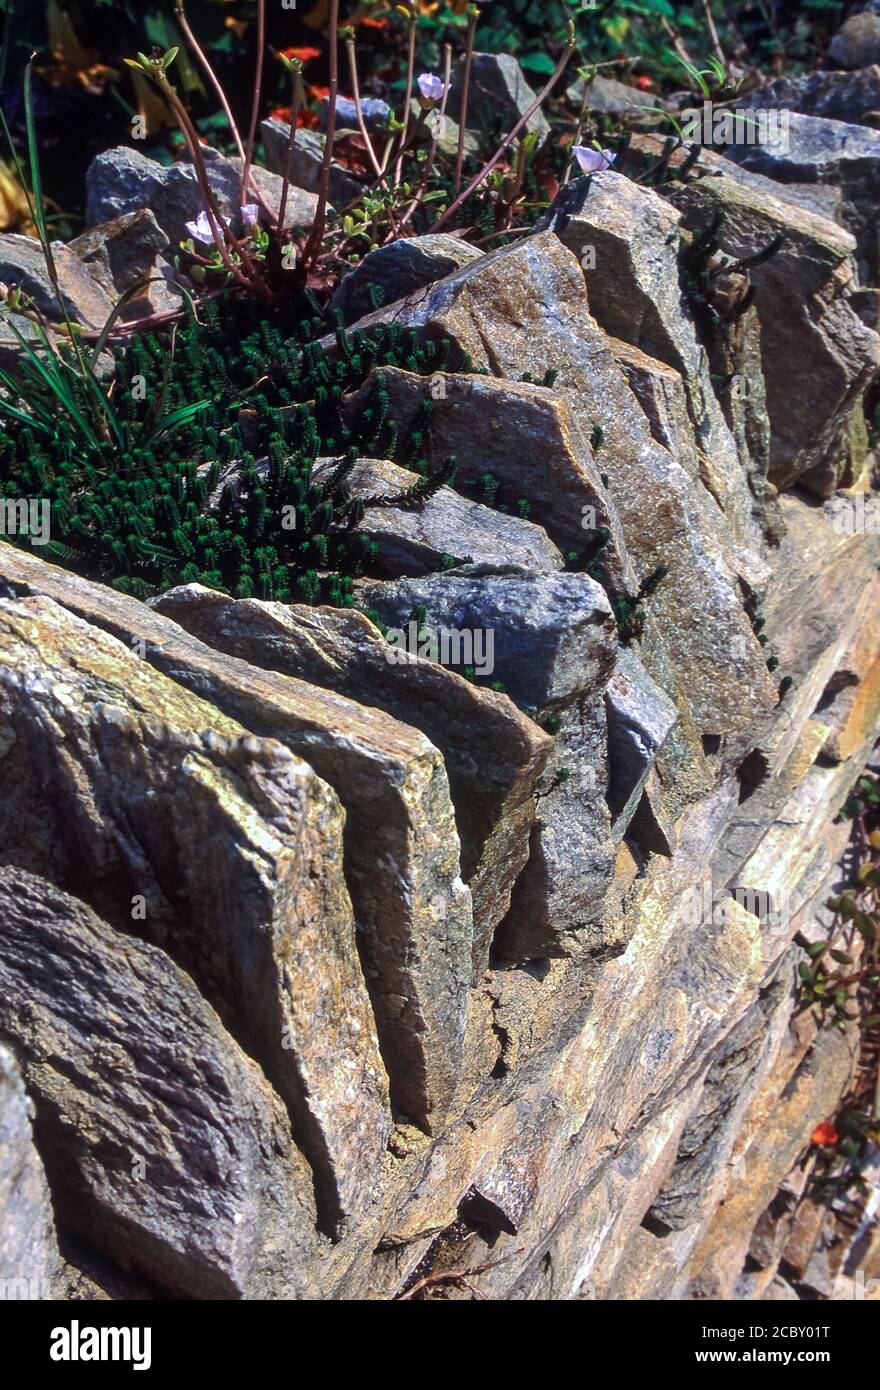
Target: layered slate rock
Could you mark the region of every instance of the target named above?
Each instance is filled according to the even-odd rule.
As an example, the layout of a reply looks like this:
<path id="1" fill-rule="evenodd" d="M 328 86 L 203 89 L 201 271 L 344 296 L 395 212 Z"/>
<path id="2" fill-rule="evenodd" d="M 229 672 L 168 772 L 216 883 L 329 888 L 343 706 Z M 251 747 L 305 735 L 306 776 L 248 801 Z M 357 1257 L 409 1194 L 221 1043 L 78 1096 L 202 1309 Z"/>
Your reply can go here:
<path id="1" fill-rule="evenodd" d="M 183 301 L 181 292 L 172 284 L 173 270 L 166 256 L 171 244 L 149 209 L 142 209 L 90 228 L 68 244 L 68 249 L 74 253 L 107 294 L 112 303 L 122 296 L 130 296 L 120 307 L 120 317 L 125 320 L 180 308 Z"/>
<path id="2" fill-rule="evenodd" d="M 330 301 L 329 312 L 340 311 L 345 323 L 352 323 L 383 303 L 393 302 L 451 273 L 458 268 L 480 258 L 482 252 L 461 239 L 447 234 L 436 234 L 398 240 L 367 254 L 356 268 L 344 276 Z M 375 303 L 373 296 L 378 290 L 380 297 Z"/>
<path id="3" fill-rule="evenodd" d="M 351 1209 L 360 1194 L 358 1167 L 368 1170 L 379 1161 L 388 1131 L 386 1079 L 376 1050 L 367 995 L 357 965 L 353 918 L 341 875 L 343 814 L 335 795 L 278 741 L 254 736 L 211 704 L 156 673 L 126 645 L 82 621 L 47 597 L 3 600 L 0 623 L 4 771 L 16 784 L 0 810 L 5 861 L 47 876 L 81 895 L 114 924 L 164 945 L 192 975 L 244 1045 L 260 1059 L 291 1111 L 297 1137 L 315 1169 L 318 1190 L 331 1214 Z"/>
<path id="4" fill-rule="evenodd" d="M 462 849 L 462 876 L 471 889 L 474 909 L 474 966 L 477 979 L 485 967 L 494 928 L 508 909 L 511 889 L 527 858 L 529 833 L 534 817 L 534 793 L 553 743 L 501 693 L 479 687 L 434 662 L 407 652 L 393 652 L 372 623 L 358 612 L 247 600 L 236 601 L 196 585 L 174 589 L 157 601 L 156 608 L 205 643 L 260 668 L 281 672 L 338 692 L 362 704 L 377 707 L 424 732 L 444 755 Z"/>
<path id="5" fill-rule="evenodd" d="M 614 658 L 614 626 L 603 590 L 582 575 L 535 576 L 521 573 L 487 574 L 472 566 L 446 574 L 364 586 L 363 599 L 386 623 L 404 627 L 412 610 L 424 608 L 426 630 L 476 631 L 492 635 L 493 667 L 491 673 L 514 700 L 537 717 L 542 711 L 555 735 L 554 747 L 538 788 L 537 818 L 529 839 L 529 860 L 513 891 L 509 912 L 498 933 L 498 950 L 507 959 L 524 960 L 569 954 L 575 943 L 571 933 L 581 932 L 596 918 L 603 890 L 614 868 L 609 815 L 604 798 L 606 781 L 604 708 L 599 693 L 607 681 Z"/>
<path id="6" fill-rule="evenodd" d="M 756 1132 L 744 1156 L 744 1179 L 718 1210 L 687 1264 L 684 1297 L 722 1299 L 733 1297 L 735 1280 L 745 1261 L 750 1234 L 783 1178 L 789 1173 L 805 1149 L 814 1127 L 834 1110 L 853 1067 L 854 1040 L 830 1029 L 818 1035 L 812 1050 L 779 1094 L 779 1085 L 769 1087 L 770 1097 L 758 1096 L 763 1103 L 754 1117 Z"/>
<path id="7" fill-rule="evenodd" d="M 605 693 L 608 733 L 608 753 L 610 772 L 608 788 L 608 801 L 614 820 L 614 835 L 619 838 L 625 831 L 637 809 L 650 773 L 668 736 L 679 720 L 679 713 L 674 703 L 649 675 L 633 650 L 622 646 L 618 651 L 614 671 Z"/>
<path id="8" fill-rule="evenodd" d="M 466 994 L 470 979 L 473 929 L 470 894 L 460 879 L 459 844 L 442 756 L 423 735 L 380 712 L 289 677 L 260 672 L 239 661 L 221 656 L 142 604 L 35 561 L 8 547 L 0 547 L 1 581 L 13 591 L 45 592 L 144 655 L 142 680 L 148 681 L 150 664 L 262 739 L 281 740 L 293 769 L 305 776 L 300 757 L 336 790 L 345 809 L 344 874 L 354 907 L 358 942 L 394 1103 L 409 1117 L 427 1127 L 440 1123 L 454 1092 L 465 1020 Z M 373 1113 L 378 1113 L 380 1081 L 373 1073 L 372 1030 L 360 1010 L 364 1002 L 348 933 L 339 941 L 346 989 L 359 1006 L 358 1025 L 367 1043 L 350 1044 L 360 1062 Z M 337 848 L 323 869 L 304 874 L 316 894 L 337 903 L 344 894 Z M 315 1090 L 332 1097 L 335 1085 L 347 1090 L 343 1067 L 337 1067 L 335 1084 Z M 345 1170 L 354 1188 L 361 1182 L 354 1164 Z M 334 1047 L 335 1027 L 328 1024 L 325 1046 Z M 378 1145 L 385 1128 L 384 1116 L 373 1131 Z M 314 962 L 319 980 L 326 967 Z"/>
<path id="9" fill-rule="evenodd" d="M 623 585 L 632 578 L 620 527 L 587 440 L 583 439 L 565 402 L 551 388 L 520 381 L 505 381 L 489 376 L 459 373 L 438 373 L 429 378 L 392 367 L 375 368 L 361 388 L 343 400 L 343 417 L 353 426 L 380 389 L 387 393 L 388 409 L 403 438 L 419 430 L 421 454 L 433 470 L 442 467 L 452 455 L 456 461 L 455 487 L 460 491 L 475 490 L 487 473 L 500 486 L 496 499 L 515 509 L 521 499 L 527 501 L 529 518 L 541 525 L 554 543 L 565 553 L 595 553 L 599 532 L 607 533 L 608 544 L 603 554 L 612 577 Z"/>
<path id="10" fill-rule="evenodd" d="M 771 481 L 781 489 L 800 479 L 825 496 L 832 492 L 846 471 L 844 440 L 851 420 L 880 365 L 880 341 L 848 304 L 847 289 L 852 284 L 854 240 L 845 230 L 781 198 L 764 183 L 748 184 L 720 173 L 689 183 L 666 186 L 666 194 L 683 212 L 687 226 L 695 231 L 705 228 L 719 211 L 725 216 L 719 235 L 723 250 L 736 258 L 753 256 L 779 239 L 779 252 L 749 272 L 757 290 L 756 307 L 761 325 L 761 354 L 771 432 Z"/>
<path id="11" fill-rule="evenodd" d="M 359 458 L 345 481 L 351 494 L 365 503 L 364 515 L 350 528 L 369 538 L 377 546 L 376 565 L 391 575 L 423 575 L 450 564 L 473 563 L 502 566 L 510 562 L 541 573 L 563 568 L 563 557 L 541 528 L 526 520 L 505 514 L 462 497 L 450 487 L 443 486 L 424 502 L 406 499 L 420 481 L 420 476 L 385 460 Z M 314 483 L 326 483 L 339 459 L 317 459 L 312 475 Z"/>
<path id="12" fill-rule="evenodd" d="M 299 188 L 314 194 L 318 194 L 326 139 L 319 132 L 298 127 L 292 157 L 290 153 L 290 124 L 272 116 L 261 123 L 260 129 L 264 147 L 266 167 L 269 172 L 284 177 L 290 160 L 290 181 Z M 340 210 L 364 195 L 364 186 L 341 165 L 334 161 L 330 165 L 329 197 L 332 204 Z"/>
<path id="13" fill-rule="evenodd" d="M 597 960 L 620 953 L 625 943 L 622 922 L 605 920 L 603 899 L 614 870 L 615 851 L 607 793 L 609 752 L 605 710 L 602 695 L 580 697 L 557 717 L 554 748 L 539 786 L 535 824 L 531 832 L 528 861 L 514 888 L 510 909 L 496 936 L 497 957 L 519 963 L 585 953 Z"/>
<path id="14" fill-rule="evenodd" d="M 781 77 L 748 94 L 748 107 L 758 109 L 789 109 L 803 114 L 856 124 L 875 124 L 865 118 L 880 115 L 880 64 L 876 63 L 852 72 L 826 71 Z"/>
<path id="15" fill-rule="evenodd" d="M 8 287 L 20 290 L 39 312 L 55 322 L 60 322 L 66 314 L 72 322 L 93 329 L 102 328 L 113 309 L 114 297 L 88 270 L 77 255 L 67 247 L 58 244 L 53 247 L 61 301 L 50 278 L 41 244 L 37 239 L 20 234 L 5 234 L 0 242 L 0 278 Z"/>
<path id="16" fill-rule="evenodd" d="M 859 256 L 873 276 L 880 270 L 880 228 L 876 189 L 880 183 L 880 131 L 853 124 L 791 112 L 784 132 L 780 130 L 775 137 L 752 145 L 733 145 L 727 150 L 728 157 L 744 167 L 783 183 L 833 185 L 841 190 L 842 200 L 838 218 L 856 236 Z"/>
<path id="17" fill-rule="evenodd" d="M 592 693 L 604 685 L 613 663 L 615 632 L 611 610 L 602 588 L 586 576 L 570 574 L 535 576 L 513 567 L 502 573 L 477 566 L 464 566 L 455 571 L 412 579 L 362 584 L 363 606 L 375 611 L 386 625 L 405 630 L 415 609 L 425 608 L 424 620 L 416 625 L 432 632 L 479 634 L 487 639 L 485 655 L 492 668 L 481 674 L 500 683 L 513 701 L 533 712 L 559 710 L 581 695 Z M 468 644 L 456 644 L 453 664 L 463 667 L 477 664 L 463 657 Z"/>
<path id="18" fill-rule="evenodd" d="M 77 900 L 37 877 L 9 867 L 0 869 L 0 1036 L 16 1053 L 35 1104 L 41 1149 L 51 1176 L 54 1200 L 66 1224 L 106 1256 L 146 1277 L 171 1296 L 203 1298 L 300 1298 L 314 1295 L 317 1246 L 309 1169 L 292 1145 L 285 1110 L 256 1065 L 235 1044 L 191 980 L 162 950 L 118 933 Z"/>
<path id="19" fill-rule="evenodd" d="M 713 387 L 709 356 L 698 334 L 693 311 L 686 298 L 678 252 L 681 214 L 657 193 L 610 169 L 567 185 L 548 213 L 546 219 L 585 268 L 590 311 L 609 336 L 621 340 L 676 369 L 683 377 L 693 437 L 698 446 L 702 477 L 708 491 L 719 502 L 736 537 L 744 575 L 760 583 L 758 558 L 747 554 L 758 545 L 755 498 L 748 492 L 748 473 L 755 474 L 757 498 L 763 499 L 762 465 L 766 472 L 767 458 L 752 460 L 745 449 L 740 456 Z"/>
<path id="20" fill-rule="evenodd" d="M 701 732 L 717 734 L 742 725 L 774 704 L 776 696 L 750 625 L 740 603 L 718 532 L 695 497 L 694 483 L 672 457 L 654 441 L 645 416 L 616 365 L 607 341 L 588 312 L 586 287 L 578 260 L 548 231 L 486 257 L 395 306 L 361 320 L 360 327 L 392 319 L 432 337 L 447 336 L 478 365 L 488 365 L 496 376 L 521 377 L 524 369 L 541 377 L 551 365 L 558 373 L 553 390 L 567 402 L 583 443 L 602 430 L 600 457 L 612 500 L 620 514 L 627 548 L 640 580 L 665 567 L 667 574 L 653 601 L 664 619 L 671 658 Z"/>
<path id="21" fill-rule="evenodd" d="M 517 59 L 510 54 L 475 53 L 473 57 L 468 102 L 467 124 L 477 130 L 489 113 L 502 116 L 506 128 L 512 128 L 532 104 L 536 95 L 527 82 Z M 464 87 L 463 68 L 457 67 L 453 76 L 447 102 L 447 113 L 455 122 L 460 122 Z M 525 128 L 528 132 L 537 134 L 541 142 L 550 134 L 550 124 L 539 107 L 530 117 Z"/>
<path id="22" fill-rule="evenodd" d="M 163 166 L 137 150 L 126 147 L 117 147 L 97 155 L 87 171 L 87 222 L 89 227 L 149 208 L 174 248 L 190 236 L 185 223 L 195 220 L 205 208 L 194 167 L 188 161 Z M 208 178 L 222 216 L 236 223 L 241 215 L 241 161 L 226 158 L 206 146 L 202 151 L 207 166 Z M 309 226 L 313 220 L 317 201 L 316 195 L 291 184 L 287 205 L 286 220 L 290 226 Z M 282 178 L 256 166 L 252 176 L 261 196 L 277 215 L 280 204 Z"/>
<path id="23" fill-rule="evenodd" d="M 34 1106 L 24 1087 L 21 1072 L 14 1055 L 6 1046 L 0 1046 L 0 1215 L 3 1223 L 0 1244 L 0 1288 L 4 1301 L 49 1299 L 60 1296 L 53 1284 L 60 1262 L 56 1241 L 52 1205 L 43 1165 L 33 1142 Z M 0 1036 L 5 1035 L 3 1020 L 9 1002 L 5 997 L 0 1012 Z M 0 909 L 0 933 L 4 929 L 3 914 Z"/>

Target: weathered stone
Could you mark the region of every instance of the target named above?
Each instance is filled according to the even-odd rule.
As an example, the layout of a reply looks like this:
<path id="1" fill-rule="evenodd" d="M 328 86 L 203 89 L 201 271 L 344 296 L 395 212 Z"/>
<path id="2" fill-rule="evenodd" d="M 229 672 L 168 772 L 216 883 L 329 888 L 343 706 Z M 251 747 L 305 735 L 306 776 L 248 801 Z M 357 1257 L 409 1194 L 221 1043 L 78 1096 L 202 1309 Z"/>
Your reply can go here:
<path id="1" fill-rule="evenodd" d="M 603 896 L 614 871 L 615 847 L 611 837 L 611 819 L 606 799 L 608 773 L 606 715 L 601 694 L 579 699 L 559 715 L 554 747 L 538 790 L 536 821 L 531 833 L 528 861 L 514 888 L 509 912 L 497 934 L 496 947 L 500 959 L 524 962 L 566 956 L 580 950 L 599 960 L 619 953 L 625 947 L 621 922 L 603 921 Z"/>
<path id="2" fill-rule="evenodd" d="M 660 102 L 656 94 L 642 90 L 601 74 L 597 74 L 590 80 L 587 107 L 589 111 L 612 115 L 636 114 L 643 117 L 646 108 L 656 107 Z M 583 100 L 585 83 L 584 79 L 579 79 L 566 90 L 567 100 L 579 108 Z"/>
<path id="3" fill-rule="evenodd" d="M 757 109 L 790 109 L 804 114 L 856 124 L 866 123 L 865 118 L 880 111 L 880 67 L 876 63 L 853 72 L 832 72 L 826 71 L 781 77 L 748 94 L 747 106 Z"/>
<path id="4" fill-rule="evenodd" d="M 15 1057 L 6 1047 L 0 1046 L 0 1244 L 0 1297 L 3 1301 L 22 1300 L 44 1300 L 59 1296 L 53 1285 L 60 1261 L 56 1241 L 51 1200 L 42 1162 L 33 1143 L 34 1105 L 26 1093 Z M 9 1002 L 4 998 L 0 1006 L 0 1035 L 7 1033 L 2 1023 Z M 0 936 L 4 929 L 3 913 L 0 909 Z"/>
<path id="5" fill-rule="evenodd" d="M 445 485 L 424 503 L 400 502 L 394 505 L 367 505 L 364 515 L 352 528 L 378 545 L 377 566 L 391 575 L 424 575 L 452 562 L 502 567 L 513 563 L 542 574 L 563 568 L 563 558 L 541 528 L 528 521 L 502 513 L 463 497 Z M 411 491 L 418 483 L 420 476 L 385 460 L 360 458 L 345 480 L 353 496 L 366 500 L 385 497 L 396 498 Z M 318 459 L 312 474 L 314 482 L 326 482 L 338 459 Z"/>
<path id="6" fill-rule="evenodd" d="M 880 15 L 868 9 L 847 19 L 833 38 L 829 50 L 832 60 L 845 69 L 857 69 L 880 63 Z"/>
<path id="7" fill-rule="evenodd" d="M 711 1210 L 713 1179 L 718 1171 L 729 1159 L 749 1096 L 757 1087 L 756 1077 L 773 1038 L 772 1018 L 780 1015 L 780 1006 L 788 1015 L 787 984 L 780 980 L 761 996 L 727 1037 L 712 1061 L 699 1100 L 684 1129 L 672 1171 L 651 1206 L 646 1224 L 657 1225 L 668 1231 L 684 1229 L 703 1218 Z"/>
<path id="8" fill-rule="evenodd" d="M 438 152 L 455 161 L 457 157 L 461 134 L 460 124 L 452 119 L 448 112 L 442 114 L 439 106 L 434 107 L 426 113 L 419 99 L 415 98 L 411 103 L 411 129 L 415 146 L 429 147 L 436 138 Z M 482 134 L 472 126 L 464 131 L 461 143 L 466 159 L 479 158 L 483 147 Z"/>
<path id="9" fill-rule="evenodd" d="M 608 734 L 608 803 L 614 820 L 613 835 L 618 839 L 624 833 L 638 806 L 651 770 L 666 739 L 680 717 L 675 704 L 651 678 L 633 650 L 622 646 L 617 653 L 615 668 L 605 693 Z"/>
<path id="10" fill-rule="evenodd" d="M 755 500 L 746 483 L 750 471 L 758 474 L 758 496 L 768 461 L 751 459 L 746 449 L 739 453 L 714 391 L 709 358 L 697 330 L 693 308 L 682 291 L 682 267 L 678 258 L 680 213 L 657 193 L 610 169 L 569 183 L 546 215 L 548 223 L 585 268 L 590 311 L 607 333 L 678 369 L 683 378 L 692 428 L 699 452 L 701 477 L 707 489 L 721 506 L 738 542 L 743 573 L 758 585 L 760 564 L 756 557 L 749 563 L 746 552 L 759 544 Z"/>
<path id="11" fill-rule="evenodd" d="M 116 932 L 80 902 L 42 880 L 16 869 L 0 869 L 0 1036 L 16 1051 L 35 1104 L 42 1148 L 60 1217 L 96 1248 L 178 1298 L 297 1298 L 314 1294 L 317 1246 L 308 1167 L 291 1144 L 286 1112 L 256 1066 L 234 1043 L 188 977 L 159 949 Z"/>
<path id="12" fill-rule="evenodd" d="M 880 268 L 880 215 L 877 204 L 877 189 L 880 184 L 880 130 L 791 112 L 785 131 L 779 131 L 777 136 L 755 145 L 733 145 L 726 150 L 729 159 L 782 183 L 832 184 L 841 189 L 842 197 L 837 219 L 856 237 L 859 258 L 869 273 L 863 278 L 874 277 Z"/>
<path id="13" fill-rule="evenodd" d="M 149 209 L 143 209 L 89 229 L 69 243 L 68 247 L 83 263 L 113 301 L 141 284 L 141 289 L 120 308 L 120 319 L 128 320 L 177 309 L 182 306 L 182 294 L 172 283 L 173 269 L 163 257 L 171 244 Z"/>
<path id="14" fill-rule="evenodd" d="M 343 814 L 334 794 L 279 742 L 254 736 L 206 702 L 156 673 L 130 650 L 145 629 L 131 626 L 124 645 L 71 614 L 50 598 L 30 597 L 0 603 L 4 771 L 16 784 L 0 811 L 5 859 L 73 890 L 116 926 L 139 931 L 167 949 L 191 973 L 241 1042 L 261 1061 L 291 1111 L 296 1137 L 311 1161 L 331 1218 L 362 1196 L 362 1173 L 379 1162 L 388 1132 L 385 1078 L 372 1035 L 369 1005 L 357 964 L 351 909 L 341 876 Z M 153 627 L 149 641 L 175 636 L 175 628 L 140 608 Z M 62 760 L 54 756 L 61 739 L 67 752 Z"/>
<path id="15" fill-rule="evenodd" d="M 164 166 L 133 149 L 119 147 L 100 153 L 90 165 L 87 175 L 87 222 L 90 227 L 148 207 L 169 239 L 173 250 L 190 235 L 185 224 L 197 219 L 204 206 L 194 167 L 188 161 Z M 210 181 L 221 215 L 237 223 L 240 216 L 241 161 L 226 158 L 206 146 L 202 151 Z M 317 200 L 315 195 L 292 185 L 289 196 L 286 219 L 290 225 L 309 226 L 313 218 Z M 280 203 L 281 177 L 255 167 L 253 175 L 261 194 L 276 213 Z"/>
<path id="16" fill-rule="evenodd" d="M 475 977 L 485 968 L 493 930 L 508 908 L 511 888 L 527 858 L 529 832 L 534 816 L 534 789 L 553 744 L 506 696 L 477 686 L 436 663 L 412 654 L 398 653 L 393 665 L 388 659 L 391 649 L 366 617 L 354 611 L 232 600 L 195 584 L 170 591 L 157 604 L 158 609 L 208 645 L 260 667 L 287 674 L 340 693 L 365 705 L 376 706 L 423 731 L 444 755 L 462 848 L 462 875 L 473 894 Z"/>
<path id="17" fill-rule="evenodd" d="M 706 226 L 716 211 L 725 214 L 719 235 L 723 249 L 735 258 L 752 256 L 781 236 L 779 253 L 750 272 L 757 289 L 756 307 L 761 326 L 761 352 L 771 430 L 770 480 L 781 489 L 801 479 L 826 495 L 837 483 L 841 468 L 842 442 L 851 416 L 880 365 L 880 342 L 851 309 L 844 294 L 852 278 L 853 239 L 842 229 L 763 190 L 721 175 L 666 187 L 667 196 L 683 211 L 686 224 L 695 231 Z"/>
<path id="18" fill-rule="evenodd" d="M 411 1118 L 429 1127 L 440 1123 L 455 1087 L 471 968 L 472 928 L 470 895 L 459 878 L 459 845 L 442 757 L 423 735 L 376 710 L 285 676 L 258 671 L 235 659 L 222 657 L 146 606 L 42 563 L 6 546 L 0 548 L 0 579 L 10 592 L 44 592 L 145 655 L 145 660 L 262 739 L 278 740 L 294 753 L 292 776 L 315 801 L 318 821 L 326 789 L 311 780 L 298 758 L 304 758 L 338 793 L 346 812 L 344 877 L 352 897 L 360 951 L 394 1103 Z M 321 898 L 339 908 L 346 903 L 335 841 L 316 853 L 316 872 L 305 875 L 313 891 L 302 900 L 305 913 Z M 336 923 L 336 964 L 316 965 L 316 987 L 342 970 L 353 1009 L 365 1006 L 345 923 Z M 369 1020 L 360 1016 L 356 1066 L 363 1067 L 368 1106 L 379 1108 L 380 1077 L 373 1075 Z M 331 1100 L 337 1086 L 348 1087 L 337 1057 L 334 1085 L 314 1089 Z M 327 907 L 312 920 L 312 930 L 333 929 L 335 920 Z M 335 1029 L 329 1026 L 319 1050 L 339 1048 Z M 345 1166 L 352 1185 L 360 1181 L 354 1166 Z M 325 852 L 330 885 L 320 867 Z M 373 1131 L 378 1146 L 384 1116 Z M 329 829 L 338 834 L 338 808 Z M 280 1028 L 270 1038 L 278 1047 Z"/>
<path id="19" fill-rule="evenodd" d="M 113 310 L 114 296 L 89 271 L 73 251 L 59 243 L 54 243 L 52 248 L 63 305 L 59 301 L 50 277 L 42 247 L 38 239 L 20 234 L 5 234 L 0 239 L 0 280 L 10 288 L 19 289 L 23 295 L 32 300 L 37 310 L 55 322 L 60 322 L 66 313 L 74 323 L 93 329 L 101 329 Z"/>
<path id="20" fill-rule="evenodd" d="M 615 361 L 623 372 L 630 387 L 647 417 L 653 438 L 675 458 L 695 482 L 700 478 L 700 460 L 688 410 L 688 400 L 683 378 L 680 372 L 627 343 L 611 338 L 610 343 Z"/>
<path id="21" fill-rule="evenodd" d="M 449 274 L 458 268 L 480 258 L 481 251 L 459 238 L 444 234 L 436 234 L 398 240 L 367 254 L 357 267 L 344 276 L 330 302 L 329 312 L 340 311 L 348 325 L 376 308 L 370 292 L 373 287 L 380 292 L 379 304 L 395 302 Z"/>
<path id="22" fill-rule="evenodd" d="M 467 124 L 471 129 L 478 129 L 488 116 L 502 118 L 506 128 L 512 128 L 531 105 L 536 95 L 527 82 L 517 59 L 510 54 L 474 53 L 468 101 Z M 453 75 L 447 102 L 447 112 L 452 119 L 460 123 L 463 91 L 463 69 L 459 66 Z M 526 126 L 527 131 L 537 133 L 541 142 L 550 134 L 550 124 L 539 108 L 530 118 Z"/>
<path id="23" fill-rule="evenodd" d="M 383 99 L 365 97 L 361 99 L 361 112 L 366 128 L 371 134 L 380 135 L 388 133 L 389 118 L 392 114 L 391 107 Z M 352 99 L 339 94 L 336 101 L 335 120 L 337 129 L 357 130 L 359 126 L 356 102 Z M 329 98 L 325 97 L 322 106 L 322 129 L 327 130 L 329 107 Z"/>
<path id="24" fill-rule="evenodd" d="M 517 704 L 532 711 L 560 709 L 580 696 L 600 690 L 607 680 L 614 659 L 615 639 L 614 622 L 607 599 L 600 586 L 586 576 L 571 574 L 533 575 L 511 566 L 507 572 L 492 572 L 477 565 L 460 567 L 454 572 L 398 581 L 366 582 L 361 590 L 363 603 L 389 625 L 405 628 L 414 609 L 423 605 L 427 613 L 422 626 L 432 631 L 481 634 L 486 638 L 486 678 L 493 676 Z M 474 665 L 475 661 L 462 658 L 465 643 L 453 653 L 452 666 Z"/>
<path id="25" fill-rule="evenodd" d="M 323 162 L 325 139 L 319 132 L 298 128 L 290 168 L 291 182 L 299 188 L 314 194 L 318 194 Z M 265 152 L 266 168 L 272 173 L 283 177 L 288 169 L 290 124 L 273 117 L 263 121 L 260 128 Z M 364 186 L 339 163 L 333 160 L 330 167 L 329 197 L 332 203 L 339 211 L 364 195 Z"/>
<path id="26" fill-rule="evenodd" d="M 504 381 L 478 374 L 438 373 L 430 379 L 392 367 L 375 369 L 361 389 L 344 400 L 343 415 L 352 424 L 371 401 L 379 383 L 387 391 L 390 413 L 404 438 L 417 428 L 421 430 L 421 453 L 433 470 L 443 466 L 452 454 L 456 459 L 455 487 L 475 490 L 487 473 L 500 484 L 497 499 L 513 510 L 522 498 L 528 503 L 529 517 L 543 527 L 550 539 L 566 553 L 594 552 L 598 533 L 604 529 L 610 540 L 604 553 L 612 579 L 624 588 L 632 578 L 619 525 L 587 440 L 580 436 L 569 408 L 550 388 L 518 381 Z"/>
<path id="27" fill-rule="evenodd" d="M 489 364 L 495 374 L 520 378 L 524 369 L 541 376 L 549 365 L 559 373 L 553 389 L 568 405 L 584 444 L 599 424 L 603 438 L 600 455 L 611 497 L 621 517 L 627 548 L 640 580 L 656 574 L 661 565 L 669 571 L 650 603 L 663 618 L 672 661 L 701 732 L 715 734 L 744 725 L 775 702 L 775 692 L 727 566 L 718 532 L 686 473 L 652 438 L 646 419 L 615 363 L 606 339 L 589 314 L 581 265 L 552 232 L 546 232 L 486 257 L 411 297 L 361 321 L 360 328 L 392 319 L 434 337 L 447 336 L 479 365 Z"/>
<path id="28" fill-rule="evenodd" d="M 778 1086 L 773 1086 L 773 1105 L 761 1113 L 760 1127 L 744 1155 L 745 1175 L 723 1203 L 688 1264 L 689 1298 L 730 1298 L 748 1248 L 750 1233 L 767 1204 L 808 1143 L 813 1127 L 833 1112 L 849 1076 L 853 1059 L 851 1041 L 830 1029 L 818 1035 L 813 1049 L 780 1096 Z"/>

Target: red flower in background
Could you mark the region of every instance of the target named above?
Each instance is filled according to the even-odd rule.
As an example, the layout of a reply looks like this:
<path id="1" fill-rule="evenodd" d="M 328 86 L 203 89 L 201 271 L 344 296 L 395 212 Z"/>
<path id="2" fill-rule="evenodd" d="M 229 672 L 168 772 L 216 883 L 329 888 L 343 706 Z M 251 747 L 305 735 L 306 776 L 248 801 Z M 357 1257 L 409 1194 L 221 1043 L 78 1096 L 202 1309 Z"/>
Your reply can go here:
<path id="1" fill-rule="evenodd" d="M 315 47 L 307 46 L 291 46 L 281 51 L 283 57 L 291 59 L 298 59 L 304 63 L 310 60 L 321 57 L 321 51 Z"/>
<path id="2" fill-rule="evenodd" d="M 811 1136 L 811 1144 L 815 1146 L 826 1147 L 835 1147 L 839 1141 L 839 1134 L 834 1125 L 828 1122 L 824 1122 L 817 1125 Z"/>

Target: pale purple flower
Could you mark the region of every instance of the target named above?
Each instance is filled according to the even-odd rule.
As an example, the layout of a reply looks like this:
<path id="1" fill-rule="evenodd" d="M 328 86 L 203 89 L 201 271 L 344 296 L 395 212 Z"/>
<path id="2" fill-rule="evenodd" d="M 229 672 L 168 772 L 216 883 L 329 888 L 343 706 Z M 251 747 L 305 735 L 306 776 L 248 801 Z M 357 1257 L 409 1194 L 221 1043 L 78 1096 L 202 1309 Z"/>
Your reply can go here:
<path id="1" fill-rule="evenodd" d="M 590 174 L 604 170 L 609 168 L 616 158 L 616 153 L 606 148 L 601 152 L 591 147 L 583 146 L 575 146 L 572 151 L 578 162 L 583 173 Z"/>
<path id="2" fill-rule="evenodd" d="M 211 222 L 206 211 L 202 210 L 196 219 L 185 224 L 186 229 L 194 239 L 204 243 L 209 243 L 213 241 Z"/>
<path id="3" fill-rule="evenodd" d="M 253 203 L 241 206 L 241 215 L 242 221 L 245 227 L 253 226 L 257 224 L 260 210 L 258 204 Z"/>
<path id="4" fill-rule="evenodd" d="M 442 99 L 445 89 L 445 84 L 441 78 L 430 72 L 426 72 L 419 75 L 417 81 L 422 98 L 426 102 L 437 102 Z"/>

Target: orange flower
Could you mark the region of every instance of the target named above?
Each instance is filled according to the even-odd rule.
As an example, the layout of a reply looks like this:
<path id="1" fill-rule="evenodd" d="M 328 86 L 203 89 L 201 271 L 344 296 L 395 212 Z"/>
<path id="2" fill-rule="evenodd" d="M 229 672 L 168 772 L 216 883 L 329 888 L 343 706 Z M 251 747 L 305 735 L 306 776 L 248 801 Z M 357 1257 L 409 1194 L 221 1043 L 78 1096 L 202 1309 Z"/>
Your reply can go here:
<path id="1" fill-rule="evenodd" d="M 828 1122 L 823 1122 L 816 1126 L 811 1136 L 811 1144 L 815 1146 L 826 1147 L 835 1147 L 839 1141 L 839 1135 L 834 1125 Z"/>
<path id="2" fill-rule="evenodd" d="M 366 16 L 359 20 L 355 19 L 352 23 L 365 27 L 380 30 L 387 28 L 389 23 L 388 19 L 375 18 Z"/>
<path id="3" fill-rule="evenodd" d="M 321 51 L 315 47 L 307 46 L 291 46 L 281 51 L 282 56 L 291 59 L 298 59 L 304 63 L 310 60 L 321 57 Z"/>

